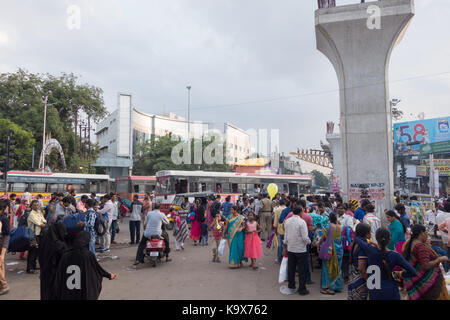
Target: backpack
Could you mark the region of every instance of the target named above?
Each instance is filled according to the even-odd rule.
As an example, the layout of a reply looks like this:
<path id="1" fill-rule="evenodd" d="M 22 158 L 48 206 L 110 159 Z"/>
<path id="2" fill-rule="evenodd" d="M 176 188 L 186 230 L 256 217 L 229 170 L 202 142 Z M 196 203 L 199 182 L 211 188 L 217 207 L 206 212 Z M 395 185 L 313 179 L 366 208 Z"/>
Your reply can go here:
<path id="1" fill-rule="evenodd" d="M 23 225 L 16 228 L 16 229 L 11 232 L 10 239 L 8 247 L 8 252 L 23 252 L 29 250 L 31 242 L 34 238 L 34 234 L 32 230 Z"/>
<path id="2" fill-rule="evenodd" d="M 354 234 L 352 228 L 348 227 L 344 227 L 342 235 L 342 242 L 344 251 L 350 252 L 352 244 L 354 238 Z"/>
<path id="3" fill-rule="evenodd" d="M 104 217 L 101 213 L 97 213 L 96 211 L 96 219 L 94 225 L 94 229 L 97 235 L 100 237 L 104 235 L 106 233 L 107 225 L 106 221 Z"/>

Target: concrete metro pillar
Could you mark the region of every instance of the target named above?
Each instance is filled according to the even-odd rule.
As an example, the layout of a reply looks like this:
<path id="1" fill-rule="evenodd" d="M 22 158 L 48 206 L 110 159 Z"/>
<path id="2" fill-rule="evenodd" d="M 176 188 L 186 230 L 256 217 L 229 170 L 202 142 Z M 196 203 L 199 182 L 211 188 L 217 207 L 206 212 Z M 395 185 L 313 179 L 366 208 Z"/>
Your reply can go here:
<path id="1" fill-rule="evenodd" d="M 340 90 L 340 111 L 342 154 L 342 171 L 341 184 L 343 188 L 345 201 L 352 197 L 351 188 L 359 184 L 376 184 L 384 187 L 385 195 L 384 199 L 376 201 L 377 214 L 382 217 L 383 210 L 393 208 L 394 177 L 393 164 L 393 141 L 391 111 L 389 100 L 388 69 L 391 53 L 394 47 L 402 38 L 414 14 L 414 0 L 383 0 L 372 2 L 319 9 L 315 13 L 315 17 L 317 48 L 330 60 L 337 74 Z"/>

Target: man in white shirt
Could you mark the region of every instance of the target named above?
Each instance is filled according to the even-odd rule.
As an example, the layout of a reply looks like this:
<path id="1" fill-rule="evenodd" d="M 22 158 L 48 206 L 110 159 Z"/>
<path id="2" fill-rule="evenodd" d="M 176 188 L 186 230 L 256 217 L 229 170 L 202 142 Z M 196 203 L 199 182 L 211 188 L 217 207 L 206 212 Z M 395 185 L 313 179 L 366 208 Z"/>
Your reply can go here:
<path id="1" fill-rule="evenodd" d="M 120 203 L 117 200 L 117 196 L 114 194 L 110 194 L 112 203 L 113 203 L 112 219 L 111 226 L 111 244 L 117 244 L 116 240 L 115 242 L 115 237 L 116 233 L 118 216 L 119 208 Z"/>
<path id="2" fill-rule="evenodd" d="M 437 215 L 441 213 L 442 211 L 439 210 L 439 203 L 437 200 L 435 203 L 434 209 L 431 209 L 425 212 L 425 225 L 430 233 L 432 234 L 434 230 L 434 226 L 436 225 L 436 219 Z"/>
<path id="3" fill-rule="evenodd" d="M 307 245 L 311 243 L 311 241 L 308 235 L 308 230 L 306 222 L 300 217 L 302 210 L 301 206 L 296 206 L 293 210 L 293 216 L 284 222 L 285 234 L 284 241 L 285 249 L 288 255 L 288 279 L 289 283 L 288 287 L 291 291 L 291 293 L 295 293 L 295 279 L 297 267 L 299 268 L 299 286 L 298 293 L 303 296 L 309 294 L 309 292 L 306 288 L 306 264 L 305 260 L 308 259 L 307 249 Z"/>
<path id="4" fill-rule="evenodd" d="M 134 265 L 138 265 L 140 263 L 144 263 L 144 251 L 146 244 L 147 240 L 151 239 L 152 236 L 158 236 L 163 238 L 165 243 L 166 249 L 165 248 L 166 257 L 166 261 L 170 261 L 168 255 L 170 251 L 169 244 L 169 240 L 168 235 L 166 231 L 162 229 L 162 225 L 170 224 L 165 214 L 160 211 L 160 203 L 155 203 L 154 210 L 149 212 L 146 217 L 144 225 L 145 230 L 142 238 L 139 244 Z"/>
<path id="5" fill-rule="evenodd" d="M 258 222 L 259 220 L 259 212 L 262 198 L 262 194 L 259 193 L 257 198 L 254 200 L 255 210 L 255 216 L 257 219 Z"/>
<path id="6" fill-rule="evenodd" d="M 442 224 L 446 219 L 450 218 L 450 202 L 448 201 L 444 203 L 444 211 L 440 211 L 440 212 L 436 217 L 436 225 L 438 226 Z M 446 247 L 448 243 L 448 233 L 443 232 L 441 231 L 437 231 L 441 234 L 440 235 L 445 248 Z"/>
<path id="7" fill-rule="evenodd" d="M 352 217 L 348 214 L 346 212 L 345 208 L 343 204 L 339 204 L 337 207 L 338 219 L 339 223 L 343 228 L 348 227 L 349 227 L 354 230 L 354 222 Z"/>
<path id="8" fill-rule="evenodd" d="M 100 245 L 101 249 L 99 251 L 103 253 L 108 252 L 110 251 L 111 237 L 110 229 L 114 212 L 114 205 L 109 194 L 105 194 L 104 198 L 107 202 L 105 203 L 103 208 L 97 211 L 99 213 L 103 215 L 104 215 L 106 222 L 106 231 L 104 235 L 100 238 Z"/>
<path id="9" fill-rule="evenodd" d="M 376 232 L 381 226 L 381 220 L 376 216 L 374 212 L 375 210 L 374 206 L 372 204 L 368 204 L 365 208 L 366 212 L 366 214 L 364 217 L 363 222 L 371 226 L 371 241 L 376 244 L 377 242 L 375 236 Z"/>

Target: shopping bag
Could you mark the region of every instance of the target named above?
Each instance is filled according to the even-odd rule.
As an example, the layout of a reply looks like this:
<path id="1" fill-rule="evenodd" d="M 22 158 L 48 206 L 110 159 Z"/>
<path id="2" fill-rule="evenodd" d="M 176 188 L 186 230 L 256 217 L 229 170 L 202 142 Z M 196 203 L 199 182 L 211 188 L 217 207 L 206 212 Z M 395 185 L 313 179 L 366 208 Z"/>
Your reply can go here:
<path id="1" fill-rule="evenodd" d="M 280 266 L 279 279 L 279 283 L 282 283 L 288 280 L 288 258 L 284 256 Z"/>
<path id="2" fill-rule="evenodd" d="M 225 247 L 226 241 L 225 239 L 221 239 L 218 249 L 218 254 L 219 256 L 223 256 L 224 254 Z"/>

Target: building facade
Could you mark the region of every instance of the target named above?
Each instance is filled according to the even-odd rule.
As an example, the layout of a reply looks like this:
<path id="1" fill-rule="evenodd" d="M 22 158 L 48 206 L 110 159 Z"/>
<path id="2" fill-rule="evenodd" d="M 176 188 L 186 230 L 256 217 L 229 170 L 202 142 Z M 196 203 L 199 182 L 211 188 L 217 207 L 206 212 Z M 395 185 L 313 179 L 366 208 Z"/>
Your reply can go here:
<path id="1" fill-rule="evenodd" d="M 105 119 L 97 125 L 96 133 L 97 141 L 100 147 L 100 153 L 97 161 L 93 166 L 106 168 L 106 173 L 113 177 L 130 175 L 133 167 L 133 156 L 138 144 L 150 139 L 154 136 L 163 136 L 170 134 L 177 137 L 181 140 L 186 141 L 190 138 L 199 139 L 205 136 L 215 128 L 211 123 L 196 121 L 191 121 L 189 125 L 186 119 L 173 113 L 169 113 L 161 115 L 149 114 L 140 111 L 133 107 L 132 98 L 131 94 L 120 93 L 118 96 L 118 108 Z M 247 132 L 229 123 L 224 123 L 223 130 L 217 130 L 227 142 L 227 162 L 231 165 L 238 161 L 249 157 L 250 153 L 250 137 Z"/>

